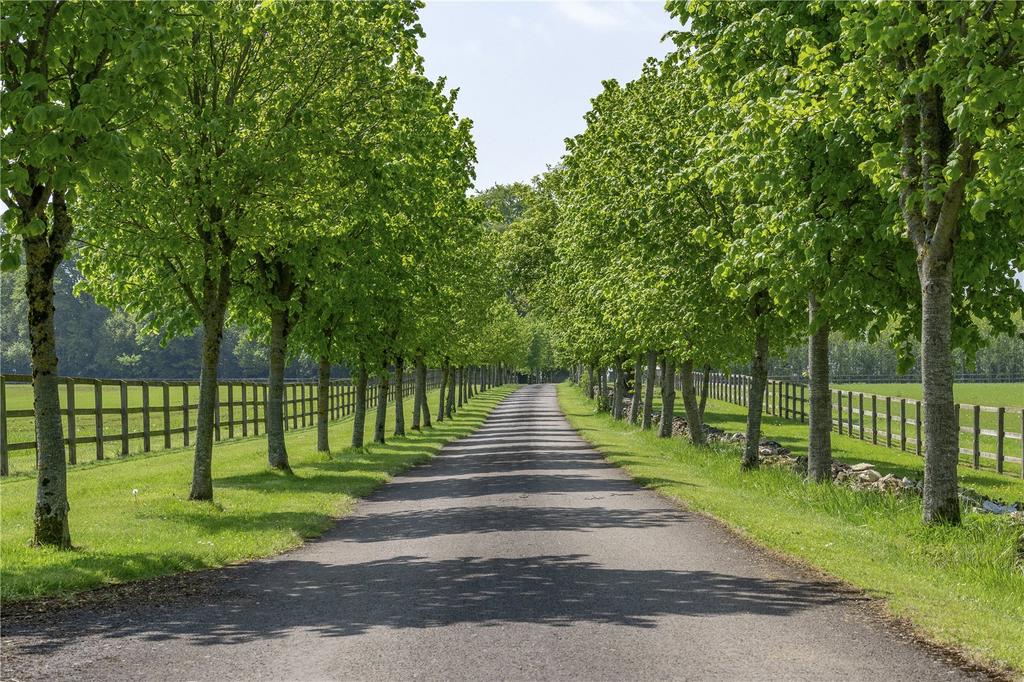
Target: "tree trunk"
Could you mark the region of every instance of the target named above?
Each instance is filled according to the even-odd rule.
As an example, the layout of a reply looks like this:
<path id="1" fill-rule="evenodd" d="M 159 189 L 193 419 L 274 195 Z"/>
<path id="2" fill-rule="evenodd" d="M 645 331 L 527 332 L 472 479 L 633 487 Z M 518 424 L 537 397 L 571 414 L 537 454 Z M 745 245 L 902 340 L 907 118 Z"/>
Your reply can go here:
<path id="1" fill-rule="evenodd" d="M 588 376 L 588 385 L 587 383 L 588 398 L 592 401 L 595 397 L 595 368 L 593 364 L 589 364 L 587 368 Z"/>
<path id="2" fill-rule="evenodd" d="M 637 354 L 634 359 L 634 388 L 630 406 L 630 423 L 637 424 L 639 420 L 639 411 L 641 402 L 642 380 L 641 378 L 642 374 L 641 365 L 643 357 L 642 354 Z"/>
<path id="3" fill-rule="evenodd" d="M 938 261 L 928 258 L 918 266 L 922 297 L 922 324 L 921 367 L 923 390 L 925 463 L 924 476 L 924 520 L 928 523 L 943 523 L 958 524 L 960 520 L 960 506 L 957 493 L 957 470 L 959 447 L 953 389 L 951 343 L 952 295 L 952 260 Z"/>
<path id="4" fill-rule="evenodd" d="M 28 322 L 31 350 L 33 401 L 37 455 L 37 492 L 34 519 L 34 544 L 66 549 L 72 548 L 68 520 L 69 506 L 67 492 L 67 467 L 59 402 L 58 361 L 55 344 L 53 275 L 63 256 L 63 246 L 55 250 L 45 234 L 23 238 L 26 261 L 26 294 L 28 305 Z M 65 228 L 70 236 L 70 223 L 62 197 L 58 208 L 58 195 L 54 193 L 53 218 L 55 234 L 61 230 L 60 220 L 67 220 Z"/>
<path id="5" fill-rule="evenodd" d="M 203 319 L 202 364 L 197 411 L 193 474 L 189 500 L 208 501 L 213 500 L 212 467 L 213 434 L 215 423 L 214 411 L 219 409 L 218 398 L 218 365 L 223 336 L 224 321 L 230 285 L 230 265 L 225 261 L 217 279 L 208 276 L 204 283 L 203 306 Z"/>
<path id="6" fill-rule="evenodd" d="M 625 388 L 625 378 L 623 372 L 623 364 L 620 358 L 616 357 L 613 364 L 615 375 L 615 382 L 613 388 L 612 413 L 613 419 L 620 420 L 623 418 L 623 408 Z"/>
<path id="7" fill-rule="evenodd" d="M 645 394 L 642 420 L 641 424 L 643 429 L 648 430 L 651 428 L 652 424 L 653 403 L 657 370 L 657 359 L 655 351 L 648 351 L 646 355 L 647 362 Z"/>
<path id="8" fill-rule="evenodd" d="M 696 390 L 693 378 L 693 359 L 687 359 L 682 363 L 681 372 L 681 384 L 683 401 L 691 443 L 695 445 L 701 446 L 706 444 L 706 440 L 696 394 Z"/>
<path id="9" fill-rule="evenodd" d="M 458 390 L 457 407 L 461 408 L 464 401 L 464 366 L 459 366 L 456 371 L 457 375 Z"/>
<path id="10" fill-rule="evenodd" d="M 287 309 L 273 308 L 271 312 L 271 325 L 269 357 L 268 394 L 265 421 L 268 451 L 268 461 L 271 468 L 291 473 L 285 442 L 283 420 L 284 373 L 288 331 L 288 313 Z"/>
<path id="11" fill-rule="evenodd" d="M 421 431 L 421 410 L 422 406 L 421 395 L 422 390 L 420 369 L 422 362 L 421 356 L 417 353 L 414 357 L 413 376 L 414 383 L 413 392 L 413 413 L 411 430 L 417 431 Z"/>
<path id="12" fill-rule="evenodd" d="M 388 401 L 388 396 L 390 385 L 389 376 L 385 365 L 378 386 L 376 413 L 374 437 L 374 443 L 385 444 L 385 430 Z"/>
<path id="13" fill-rule="evenodd" d="M 448 373 L 449 377 L 449 385 L 447 391 L 445 414 L 446 418 L 451 419 L 455 412 L 456 385 L 457 379 L 457 372 L 453 369 L 450 368 Z"/>
<path id="14" fill-rule="evenodd" d="M 755 340 L 752 364 L 750 391 L 746 427 L 746 439 L 741 468 L 746 470 L 758 468 L 759 463 L 759 445 L 760 447 L 762 409 L 767 377 L 768 336 L 764 330 L 759 328 Z"/>
<path id="15" fill-rule="evenodd" d="M 674 412 L 675 388 L 674 384 L 675 372 L 674 361 L 667 356 L 662 358 L 662 380 L 661 385 L 662 407 L 661 419 L 659 427 L 659 437 L 668 438 L 672 436 L 672 431 Z"/>
<path id="16" fill-rule="evenodd" d="M 317 452 L 330 453 L 329 445 L 328 424 L 330 405 L 330 393 L 331 363 L 325 355 L 320 357 L 318 367 L 318 389 L 317 412 Z"/>
<path id="17" fill-rule="evenodd" d="M 404 385 L 404 359 L 400 354 L 395 361 L 395 421 L 394 436 L 405 436 L 404 395 L 403 397 Z"/>
<path id="18" fill-rule="evenodd" d="M 449 379 L 449 374 L 450 370 L 448 361 L 444 360 L 442 363 L 441 374 L 442 374 L 439 389 L 439 406 L 437 414 L 437 420 L 439 423 L 444 421 L 446 401 L 446 392 Z"/>
<path id="19" fill-rule="evenodd" d="M 364 364 L 361 361 L 358 371 L 356 385 L 356 389 L 351 446 L 357 448 L 362 448 L 364 441 L 365 420 L 367 403 L 367 388 L 368 380 L 367 371 Z"/>
<path id="20" fill-rule="evenodd" d="M 705 364 L 703 368 L 702 381 L 700 395 L 699 412 L 702 423 L 706 405 L 709 394 L 709 389 L 711 369 L 710 364 Z"/>
<path id="21" fill-rule="evenodd" d="M 831 407 L 831 395 L 829 377 L 829 323 L 820 315 L 820 306 L 813 291 L 808 294 L 808 314 L 811 331 L 808 343 L 808 365 L 810 400 L 808 422 L 809 436 L 807 463 L 807 476 L 809 480 L 817 482 L 830 482 L 832 477 L 831 431 L 832 426 Z"/>
<path id="22" fill-rule="evenodd" d="M 418 366 L 419 377 L 420 405 L 422 420 L 422 426 L 425 428 L 431 428 L 432 427 L 428 401 L 427 396 L 427 368 L 424 360 L 421 354 L 418 359 L 419 367 Z"/>

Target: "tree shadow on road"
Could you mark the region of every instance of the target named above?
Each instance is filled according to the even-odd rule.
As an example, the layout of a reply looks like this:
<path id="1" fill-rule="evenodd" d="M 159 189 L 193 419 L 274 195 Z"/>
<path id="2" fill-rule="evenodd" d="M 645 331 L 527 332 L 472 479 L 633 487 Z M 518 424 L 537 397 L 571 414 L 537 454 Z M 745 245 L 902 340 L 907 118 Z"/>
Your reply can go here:
<path id="1" fill-rule="evenodd" d="M 308 560 L 279 560 L 222 571 L 208 585 L 208 595 L 197 595 L 188 603 L 162 608 L 141 604 L 135 613 L 76 610 L 53 622 L 14 623 L 5 634 L 20 654 L 51 655 L 79 637 L 93 636 L 163 641 L 183 638 L 200 645 L 235 644 L 282 637 L 299 630 L 327 637 L 355 636 L 374 628 L 431 628 L 462 623 L 496 626 L 509 623 L 537 623 L 565 627 L 583 622 L 651 629 L 664 616 L 708 617 L 741 614 L 784 616 L 857 598 L 837 591 L 835 584 L 758 578 L 707 571 L 606 568 L 580 555 L 554 555 L 523 558 L 494 558 L 464 557 L 437 561 L 411 555 L 348 565 L 330 565 Z"/>

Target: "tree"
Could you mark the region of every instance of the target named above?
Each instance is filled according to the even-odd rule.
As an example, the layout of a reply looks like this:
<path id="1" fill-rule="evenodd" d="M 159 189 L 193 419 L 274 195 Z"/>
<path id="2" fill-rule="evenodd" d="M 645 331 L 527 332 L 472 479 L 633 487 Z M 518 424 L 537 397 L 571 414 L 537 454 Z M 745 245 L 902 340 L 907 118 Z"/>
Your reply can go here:
<path id="1" fill-rule="evenodd" d="M 267 197 L 290 184 L 303 160 L 299 151 L 315 141 L 306 138 L 312 113 L 323 110 L 318 105 L 354 67 L 383 68 L 418 34 L 414 3 L 349 3 L 326 4 L 222 3 L 210 5 L 193 30 L 188 55 L 176 77 L 183 80 L 187 96 L 175 105 L 168 118 L 145 132 L 142 151 L 135 155 L 132 178 L 108 185 L 91 203 L 91 224 L 109 226 L 102 232 L 90 233 L 82 267 L 98 299 L 118 304 L 171 335 L 189 333 L 198 323 L 203 328 L 203 356 L 191 500 L 212 500 L 212 435 L 218 360 L 231 291 L 241 278 L 245 256 L 265 233 Z"/>
<path id="2" fill-rule="evenodd" d="M 872 148 L 872 158 L 862 167 L 886 196 L 897 199 L 903 223 L 898 227 L 916 260 L 921 306 L 921 357 L 925 420 L 924 520 L 935 523 L 960 523 L 956 471 L 959 453 L 956 410 L 953 400 L 952 351 L 955 344 L 975 349 L 981 338 L 973 319 L 984 319 L 1009 332 L 1011 313 L 1024 307 L 1024 295 L 1013 278 L 1024 252 L 1024 138 L 1020 113 L 1024 103 L 1024 15 L 1020 3 L 975 1 L 958 3 L 843 4 L 842 32 L 837 47 L 844 58 L 834 80 L 839 87 L 823 97 L 838 119 L 848 121 Z"/>
<path id="3" fill-rule="evenodd" d="M 3 55 L 2 94 L 4 234 L 0 238 L 0 265 L 9 270 L 18 265 L 20 249 L 25 257 L 38 470 L 34 536 L 36 544 L 70 548 L 65 456 L 58 398 L 56 341 L 54 335 L 53 276 L 63 260 L 75 227 L 72 213 L 76 196 L 94 177 L 125 171 L 126 142 L 141 121 L 158 114 L 163 101 L 173 97 L 175 84 L 167 72 L 178 58 L 174 40 L 180 23 L 171 4 L 135 3 L 10 2 L 4 5 L 0 35 Z"/>

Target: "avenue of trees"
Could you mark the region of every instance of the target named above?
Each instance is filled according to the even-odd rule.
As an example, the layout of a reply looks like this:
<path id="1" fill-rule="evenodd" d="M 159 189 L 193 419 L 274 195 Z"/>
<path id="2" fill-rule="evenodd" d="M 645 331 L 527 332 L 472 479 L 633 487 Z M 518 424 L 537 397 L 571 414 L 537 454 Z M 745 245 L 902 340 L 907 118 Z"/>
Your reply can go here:
<path id="1" fill-rule="evenodd" d="M 449 417 L 474 390 L 501 380 L 496 368 L 524 365 L 534 330 L 504 296 L 488 205 L 468 196 L 476 158 L 469 123 L 454 113 L 455 92 L 425 76 L 419 53 L 418 0 L 311 2 L 56 2 L 5 2 L 2 13 L 3 89 L 2 96 L 4 224 L 0 252 L 5 271 L 22 270 L 34 403 L 38 469 L 35 543 L 71 547 L 65 452 L 60 414 L 54 310 L 55 278 L 65 277 L 71 256 L 83 275 L 75 288 L 107 306 L 140 333 L 195 340 L 201 381 L 190 500 L 213 500 L 213 410 L 226 329 L 243 329 L 267 351 L 263 361 L 269 383 L 266 431 L 269 467 L 291 472 L 281 422 L 284 372 L 290 358 L 306 357 L 325 386 L 333 364 L 350 367 L 358 390 L 352 446 L 362 446 L 368 380 L 394 378 L 400 415 L 402 382 L 415 382 L 413 430 Z M 426 366 L 441 367 L 445 381 L 436 413 L 426 401 Z M 383 442 L 387 399 L 377 404 L 375 440 Z M 329 451 L 325 392 L 317 447 Z M 405 434 L 404 419 L 398 418 L 394 434 Z"/>
<path id="2" fill-rule="evenodd" d="M 1016 2 L 900 3 L 824 2 L 671 2 L 667 6 L 680 22 L 674 54 L 646 63 L 639 78 L 625 85 L 608 80 L 586 116 L 586 131 L 568 141 L 567 155 L 519 200 L 523 216 L 507 229 L 521 246 L 502 258 L 518 263 L 519 290 L 550 323 L 553 345 L 563 364 L 578 366 L 603 389 L 604 367 L 616 369 L 610 410 L 617 419 L 625 416 L 623 377 L 633 368 L 681 378 L 681 401 L 694 443 L 703 445 L 702 402 L 693 379 L 709 368 L 749 367 L 752 381 L 742 468 L 757 468 L 761 410 L 769 356 L 803 343 L 810 387 L 808 479 L 831 481 L 830 334 L 875 342 L 883 333 L 908 361 L 916 353 L 923 382 L 925 455 L 924 520 L 931 523 L 959 523 L 957 422 L 953 399 L 954 359 L 972 358 L 987 339 L 1019 332 L 1024 293 L 1014 275 L 1024 267 L 1024 9 Z M 654 385 L 635 391 L 643 401 L 643 425 L 649 428 Z M 677 397 L 669 379 L 659 388 L 666 413 Z M 661 435 L 671 435 L 669 420 L 662 420 Z"/>

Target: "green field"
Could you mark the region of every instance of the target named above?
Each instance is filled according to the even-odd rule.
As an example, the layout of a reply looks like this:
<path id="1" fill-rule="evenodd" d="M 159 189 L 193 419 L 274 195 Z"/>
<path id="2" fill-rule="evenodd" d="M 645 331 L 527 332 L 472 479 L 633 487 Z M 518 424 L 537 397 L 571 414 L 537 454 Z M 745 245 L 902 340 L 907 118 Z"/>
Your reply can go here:
<path id="1" fill-rule="evenodd" d="M 862 432 L 869 441 L 872 437 L 871 396 L 875 394 L 877 439 L 881 443 L 886 443 L 888 428 L 892 430 L 891 441 L 896 448 L 901 448 L 904 441 L 906 450 L 916 452 L 918 445 L 916 420 L 917 402 L 921 400 L 922 390 L 920 384 L 844 384 L 833 386 L 833 417 L 843 420 L 843 429 L 848 432 L 850 428 L 849 393 L 853 391 L 853 434 L 860 436 Z M 1004 383 L 1000 384 L 955 384 L 953 397 L 960 405 L 960 447 L 971 452 L 961 454 L 961 460 L 968 465 L 973 464 L 974 436 L 974 405 L 1006 408 L 1003 418 L 1003 454 L 1007 459 L 1003 470 L 1018 476 L 1021 470 L 1019 461 L 1024 454 L 1024 441 L 1019 437 L 1024 430 L 1024 383 Z M 980 452 L 980 467 L 989 469 L 996 468 L 995 456 L 998 451 L 998 437 L 993 433 L 979 435 L 977 445 Z M 991 410 L 978 410 L 978 425 L 980 429 L 998 433 L 998 414 Z M 901 399 L 905 399 L 904 410 L 908 420 L 902 433 L 900 423 Z M 835 391 L 843 390 L 843 402 L 841 415 Z M 862 424 L 859 414 L 862 399 L 857 393 L 863 393 L 864 419 Z M 922 420 L 926 411 L 922 403 L 920 409 Z M 890 397 L 887 411 L 886 396 Z"/>
<path id="2" fill-rule="evenodd" d="M 315 427 L 289 432 L 287 440 L 294 477 L 268 470 L 263 437 L 236 440 L 217 445 L 214 452 L 214 503 L 198 503 L 186 501 L 192 465 L 192 451 L 175 450 L 81 465 L 69 471 L 70 522 L 75 551 L 30 548 L 36 482 L 21 476 L 0 482 L 3 504 L 0 513 L 0 595 L 4 601 L 75 592 L 107 584 L 235 563 L 284 551 L 327 529 L 335 518 L 350 511 L 356 498 L 372 492 L 394 473 L 432 456 L 444 443 L 472 432 L 511 387 L 500 387 L 478 395 L 460 410 L 457 418 L 435 425 L 434 429 L 359 450 L 345 448 L 351 436 L 351 419 L 331 423 L 330 436 L 335 452 L 330 457 L 317 453 Z M 411 419 L 412 400 L 406 400 L 407 425 Z M 372 415 L 366 426 L 367 439 L 372 437 Z"/>
<path id="3" fill-rule="evenodd" d="M 963 404 L 1024 408 L 1024 383 L 956 383 L 954 387 L 954 399 Z M 872 384 L 845 384 L 833 385 L 833 389 L 851 390 L 871 394 L 884 395 L 918 400 L 922 398 L 922 388 L 920 383 Z"/>
<path id="4" fill-rule="evenodd" d="M 921 522 L 921 500 L 853 490 L 837 486 L 807 484 L 791 472 L 774 467 L 741 474 L 737 446 L 693 447 L 681 439 L 658 439 L 655 434 L 595 412 L 594 405 L 576 387 L 559 385 L 559 399 L 572 424 L 611 461 L 621 466 L 637 481 L 695 510 L 713 515 L 755 542 L 792 556 L 885 600 L 887 608 L 933 640 L 960 648 L 978 660 L 1012 667 L 1024 673 L 1024 572 L 1013 564 L 1020 528 L 994 515 L 968 514 L 962 527 L 926 527 Z M 837 456 L 847 461 L 864 460 L 876 462 L 883 471 L 920 473 L 919 459 L 852 439 L 836 437 Z M 1024 497 L 1024 486 L 1019 481 L 983 472 L 965 471 L 962 479 L 975 487 L 1005 497 Z M 767 417 L 765 433 L 799 452 L 806 448 L 806 434 L 800 435 L 801 425 Z M 715 401 L 708 404 L 709 422 L 737 431 L 743 408 Z"/>
<path id="5" fill-rule="evenodd" d="M 164 436 L 164 428 L 181 429 L 184 417 L 183 407 L 185 394 L 180 382 L 168 382 L 167 401 L 169 419 L 165 419 L 163 389 L 158 383 L 148 389 L 150 442 L 149 450 L 183 447 L 185 438 L 179 433 Z M 246 405 L 241 405 L 242 387 L 223 384 L 219 386 L 220 437 L 225 439 L 254 433 L 254 422 L 258 413 L 258 432 L 263 433 L 263 418 L 262 387 L 254 406 L 253 386 L 246 386 Z M 103 385 L 101 400 L 103 408 L 104 457 L 108 459 L 122 454 L 121 396 L 119 385 Z M 312 424 L 315 411 L 315 392 L 312 387 L 288 385 L 286 389 L 286 428 L 299 428 Z M 128 455 L 147 451 L 145 439 L 141 435 L 147 420 L 140 408 L 144 405 L 143 386 L 126 386 L 126 405 L 129 410 L 127 428 L 131 436 L 128 443 Z M 8 443 L 34 442 L 34 419 L 28 416 L 8 418 Z M 32 406 L 32 392 L 30 384 L 7 384 L 6 389 L 6 409 L 11 410 L 30 410 Z M 9 471 L 13 475 L 34 473 L 35 454 L 33 449 L 20 449 L 9 452 Z M 74 397 L 76 411 L 96 408 L 95 387 L 75 384 Z M 75 432 L 79 438 L 96 436 L 95 414 L 77 414 L 75 422 Z M 76 447 L 76 461 L 80 463 L 97 459 L 95 443 L 78 443 Z M 189 386 L 188 393 L 190 430 L 195 434 L 198 386 Z M 61 409 L 67 409 L 67 388 L 60 386 Z M 308 417 L 299 417 L 304 401 Z M 68 432 L 67 417 L 62 417 L 66 437 Z"/>

